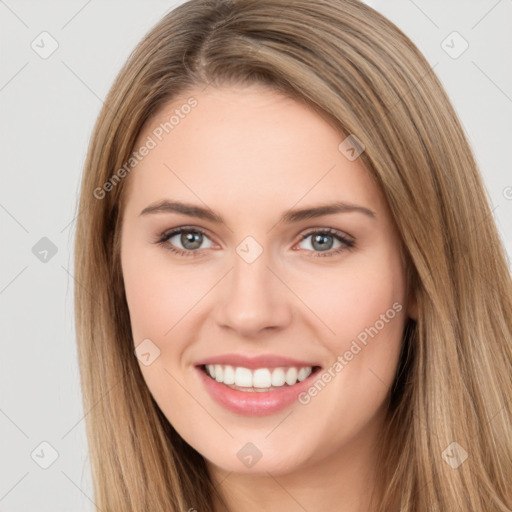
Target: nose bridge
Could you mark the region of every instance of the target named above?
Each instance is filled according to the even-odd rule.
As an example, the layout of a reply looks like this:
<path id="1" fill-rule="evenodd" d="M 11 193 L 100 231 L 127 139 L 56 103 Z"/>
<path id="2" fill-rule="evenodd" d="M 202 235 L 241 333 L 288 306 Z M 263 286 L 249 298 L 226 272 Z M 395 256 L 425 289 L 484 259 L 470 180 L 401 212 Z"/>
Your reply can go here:
<path id="1" fill-rule="evenodd" d="M 241 299 L 245 296 L 256 299 L 265 295 L 270 295 L 272 285 L 270 281 L 271 272 L 267 269 L 271 262 L 266 252 L 253 260 L 248 260 L 238 254 L 238 252 L 233 261 L 232 284 L 232 293 L 236 293 Z M 266 296 L 266 303 L 270 297 Z M 258 292 L 264 292 L 259 295 Z"/>
<path id="2" fill-rule="evenodd" d="M 217 307 L 218 311 L 217 319 L 219 324 L 233 329 L 244 335 L 254 334 L 266 328 L 284 327 L 290 318 L 290 310 L 282 285 L 275 277 L 268 267 L 272 267 L 270 251 L 266 251 L 253 237 L 248 237 L 237 246 L 233 259 L 233 266 L 223 290 L 222 297 Z"/>

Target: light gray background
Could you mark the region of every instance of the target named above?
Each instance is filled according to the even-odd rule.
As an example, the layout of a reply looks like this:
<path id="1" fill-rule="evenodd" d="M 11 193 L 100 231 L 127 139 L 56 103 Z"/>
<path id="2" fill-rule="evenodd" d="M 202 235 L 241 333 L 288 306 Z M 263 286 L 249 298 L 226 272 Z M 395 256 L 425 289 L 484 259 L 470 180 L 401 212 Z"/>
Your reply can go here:
<path id="1" fill-rule="evenodd" d="M 0 370 L 0 512 L 95 511 L 83 419 L 87 412 L 82 410 L 73 322 L 73 286 L 72 248 L 75 208 L 82 165 L 93 124 L 112 81 L 133 47 L 150 27 L 179 2 L 147 0 L 131 1 L 56 1 L 0 0 L 0 86 L 1 154 L 0 221 L 1 231 L 0 266 L 1 347 Z M 391 19 L 419 46 L 443 82 L 459 114 L 480 165 L 493 206 L 493 212 L 509 255 L 512 256 L 512 202 L 511 139 L 512 129 L 511 0 L 436 1 L 418 0 L 367 0 L 369 4 Z M 32 41 L 48 50 L 51 41 L 38 36 L 45 30 L 58 42 L 58 49 L 45 60 L 31 48 Z M 45 236 L 58 248 L 55 256 L 50 251 L 44 263 L 31 250 Z M 59 455 L 46 470 L 40 466 L 52 462 L 52 449 Z M 455 31 L 470 45 L 457 59 L 464 42 Z"/>

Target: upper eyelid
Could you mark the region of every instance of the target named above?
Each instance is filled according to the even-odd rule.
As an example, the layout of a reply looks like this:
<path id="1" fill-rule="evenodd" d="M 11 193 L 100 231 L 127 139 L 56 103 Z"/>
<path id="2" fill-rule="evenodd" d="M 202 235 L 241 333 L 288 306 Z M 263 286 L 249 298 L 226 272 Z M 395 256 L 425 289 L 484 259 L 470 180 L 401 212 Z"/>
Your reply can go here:
<path id="1" fill-rule="evenodd" d="M 332 228 L 308 228 L 305 233 L 301 234 L 301 239 L 315 233 L 327 233 L 333 236 L 338 236 L 343 238 L 347 238 L 351 240 L 355 240 L 353 236 L 343 231 Z"/>
<path id="2" fill-rule="evenodd" d="M 182 226 L 175 228 L 164 231 L 158 238 L 158 240 L 168 240 L 174 236 L 182 232 L 187 231 L 195 231 L 200 233 L 206 236 L 211 239 L 212 238 L 209 234 L 208 230 L 201 228 L 193 226 Z"/>

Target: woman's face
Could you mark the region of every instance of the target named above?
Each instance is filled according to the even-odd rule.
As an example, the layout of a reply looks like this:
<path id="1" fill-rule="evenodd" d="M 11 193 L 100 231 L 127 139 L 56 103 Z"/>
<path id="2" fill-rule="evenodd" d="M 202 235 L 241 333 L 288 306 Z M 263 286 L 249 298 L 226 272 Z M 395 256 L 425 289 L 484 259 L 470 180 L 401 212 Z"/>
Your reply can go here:
<path id="1" fill-rule="evenodd" d="M 381 429 L 389 391 L 395 374 L 408 307 L 399 240 L 383 197 L 359 158 L 340 134 L 323 118 L 303 105 L 261 86 L 197 89 L 166 107 L 149 123 L 136 144 L 140 160 L 130 173 L 123 219 L 121 259 L 134 343 L 142 374 L 159 407 L 180 435 L 215 467 L 239 473 L 280 474 L 353 456 L 373 456 L 375 438 Z"/>

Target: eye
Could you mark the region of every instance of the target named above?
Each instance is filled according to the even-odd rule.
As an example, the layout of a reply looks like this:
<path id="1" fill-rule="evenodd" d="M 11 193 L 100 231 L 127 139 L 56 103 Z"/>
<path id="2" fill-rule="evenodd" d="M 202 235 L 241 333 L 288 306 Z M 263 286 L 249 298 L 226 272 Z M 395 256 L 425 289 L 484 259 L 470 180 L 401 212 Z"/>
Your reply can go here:
<path id="1" fill-rule="evenodd" d="M 163 233 L 155 242 L 170 251 L 181 256 L 201 256 L 201 249 L 209 249 L 214 245 L 204 231 L 195 227 L 183 226 Z M 318 257 L 334 256 L 348 249 L 355 247 L 355 241 L 343 233 L 331 228 L 323 228 L 309 231 L 308 233 L 302 235 L 300 243 L 310 240 L 303 249 L 312 252 L 311 256 Z M 206 246 L 202 246 L 205 241 L 209 242 Z"/>
<path id="2" fill-rule="evenodd" d="M 198 249 L 206 249 L 212 247 L 211 241 L 203 231 L 198 228 L 186 227 L 180 227 L 164 233 L 156 242 L 172 252 L 186 256 L 197 256 Z M 201 247 L 206 240 L 211 243 L 205 247 Z"/>
<path id="3" fill-rule="evenodd" d="M 333 256 L 342 252 L 355 246 L 354 240 L 341 232 L 338 231 L 331 228 L 323 228 L 314 230 L 302 235 L 301 243 L 309 239 L 310 239 L 305 248 L 313 251 L 315 257 Z"/>

